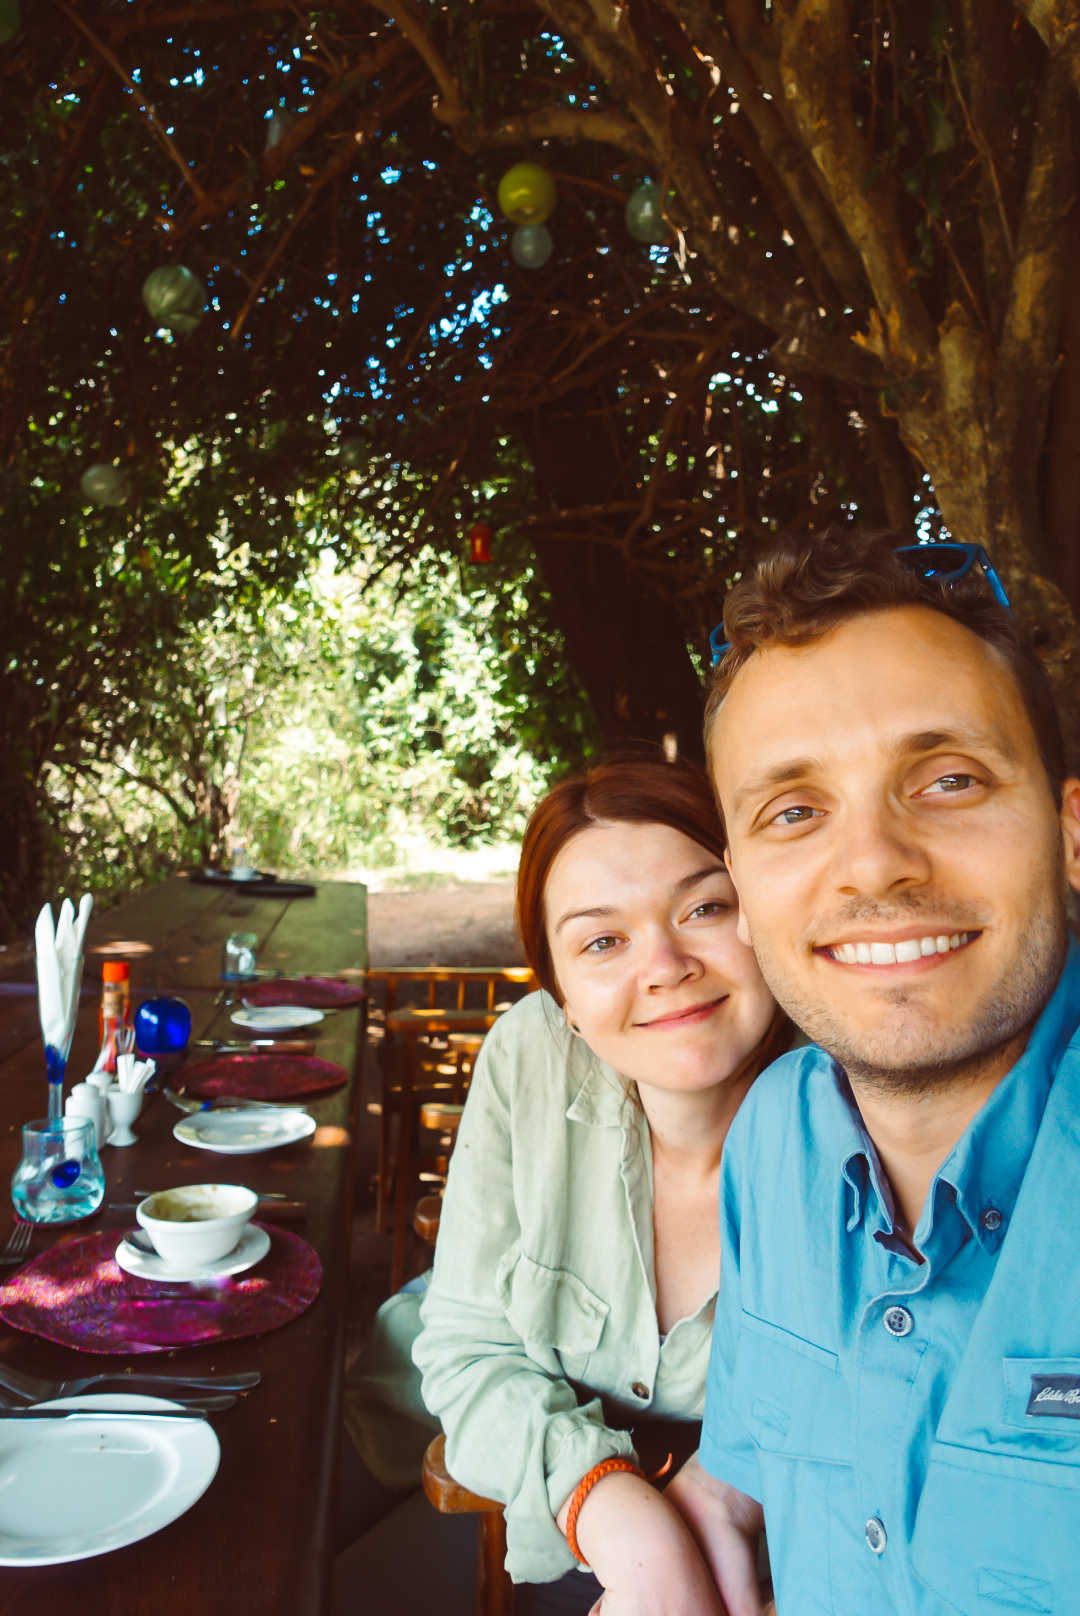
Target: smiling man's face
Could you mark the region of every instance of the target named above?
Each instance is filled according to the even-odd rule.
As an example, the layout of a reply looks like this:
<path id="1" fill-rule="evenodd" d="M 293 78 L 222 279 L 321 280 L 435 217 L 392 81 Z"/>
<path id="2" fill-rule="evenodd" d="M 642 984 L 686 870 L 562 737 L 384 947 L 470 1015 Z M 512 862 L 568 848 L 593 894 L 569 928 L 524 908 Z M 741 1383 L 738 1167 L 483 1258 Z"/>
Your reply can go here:
<path id="1" fill-rule="evenodd" d="M 901 607 L 852 619 L 809 648 L 764 648 L 742 666 L 714 723 L 714 775 L 729 835 L 729 861 L 741 902 L 741 935 L 752 939 L 764 976 L 788 1014 L 854 1076 L 910 1089 L 992 1061 L 1037 1015 L 1055 987 L 1065 955 L 1065 847 L 1061 818 L 1041 761 L 1032 726 L 1008 669 L 992 649 L 961 625 L 927 607 Z"/>

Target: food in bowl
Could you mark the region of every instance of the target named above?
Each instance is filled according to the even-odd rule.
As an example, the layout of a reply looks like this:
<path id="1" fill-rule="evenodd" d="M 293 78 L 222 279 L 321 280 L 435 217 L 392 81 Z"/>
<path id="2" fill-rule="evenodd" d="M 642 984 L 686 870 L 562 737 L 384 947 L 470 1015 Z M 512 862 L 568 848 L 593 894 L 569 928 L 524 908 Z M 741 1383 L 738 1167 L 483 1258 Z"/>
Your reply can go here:
<path id="1" fill-rule="evenodd" d="M 136 1208 L 136 1219 L 145 1230 L 165 1263 L 180 1268 L 189 1269 L 213 1262 L 229 1253 L 236 1247 L 257 1206 L 257 1195 L 246 1187 L 226 1184 L 200 1184 L 159 1192 L 144 1199 Z"/>

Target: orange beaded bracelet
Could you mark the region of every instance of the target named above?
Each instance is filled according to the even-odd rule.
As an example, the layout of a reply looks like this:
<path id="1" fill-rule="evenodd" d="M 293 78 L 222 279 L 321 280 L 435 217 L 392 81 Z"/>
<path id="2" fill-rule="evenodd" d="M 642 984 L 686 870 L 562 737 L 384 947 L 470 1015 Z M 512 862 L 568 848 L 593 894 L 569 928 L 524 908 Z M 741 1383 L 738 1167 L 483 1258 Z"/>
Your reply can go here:
<path id="1" fill-rule="evenodd" d="M 566 1535 L 568 1545 L 575 1558 L 583 1565 L 589 1565 L 577 1543 L 576 1527 L 581 1508 L 593 1487 L 607 1475 L 617 1472 L 626 1472 L 644 1479 L 644 1473 L 632 1460 L 621 1457 L 610 1457 L 597 1464 L 581 1481 L 573 1494 L 567 1514 Z"/>

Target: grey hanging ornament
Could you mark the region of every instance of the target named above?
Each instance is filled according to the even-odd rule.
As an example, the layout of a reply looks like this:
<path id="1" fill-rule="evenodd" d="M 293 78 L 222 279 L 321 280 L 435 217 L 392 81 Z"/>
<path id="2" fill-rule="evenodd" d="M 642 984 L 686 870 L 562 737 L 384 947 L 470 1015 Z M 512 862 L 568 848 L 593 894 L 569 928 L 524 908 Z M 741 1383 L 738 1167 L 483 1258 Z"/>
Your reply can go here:
<path id="1" fill-rule="evenodd" d="M 627 201 L 625 211 L 625 221 L 628 232 L 637 241 L 651 245 L 660 245 L 669 240 L 672 232 L 664 216 L 661 186 L 654 182 L 646 182 L 636 188 Z"/>
<path id="2" fill-rule="evenodd" d="M 510 246 L 511 256 L 519 266 L 528 269 L 538 269 L 544 266 L 551 258 L 554 248 L 554 243 L 550 232 L 544 223 L 535 225 L 520 225 L 512 234 Z"/>
<path id="3" fill-rule="evenodd" d="M 270 152 L 281 143 L 292 127 L 295 120 L 289 113 L 281 109 L 275 109 L 266 120 L 266 127 L 265 154 Z"/>
<path id="4" fill-rule="evenodd" d="M 161 265 L 147 277 L 142 290 L 143 300 L 151 316 L 159 326 L 165 326 L 176 335 L 187 335 L 194 331 L 206 312 L 206 288 L 199 278 L 183 265 Z"/>
<path id="5" fill-rule="evenodd" d="M 81 477 L 80 486 L 83 494 L 91 503 L 103 507 L 118 507 L 124 505 L 130 497 L 131 489 L 126 475 L 119 467 L 102 463 L 89 466 Z"/>

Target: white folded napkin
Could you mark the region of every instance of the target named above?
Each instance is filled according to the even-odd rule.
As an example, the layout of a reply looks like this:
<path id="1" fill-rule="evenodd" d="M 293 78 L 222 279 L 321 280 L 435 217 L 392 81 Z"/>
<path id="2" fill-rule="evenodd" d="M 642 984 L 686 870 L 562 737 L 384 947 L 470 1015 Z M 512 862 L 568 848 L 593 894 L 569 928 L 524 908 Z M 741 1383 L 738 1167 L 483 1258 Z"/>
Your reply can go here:
<path id="1" fill-rule="evenodd" d="M 84 938 L 93 903 L 92 895 L 83 894 L 77 919 L 70 899 L 66 899 L 61 907 L 59 921 L 54 930 L 51 906 L 46 903 L 38 917 L 35 934 L 40 1022 L 45 1044 L 66 1061 L 72 1040 L 77 1012 L 82 973 Z"/>

